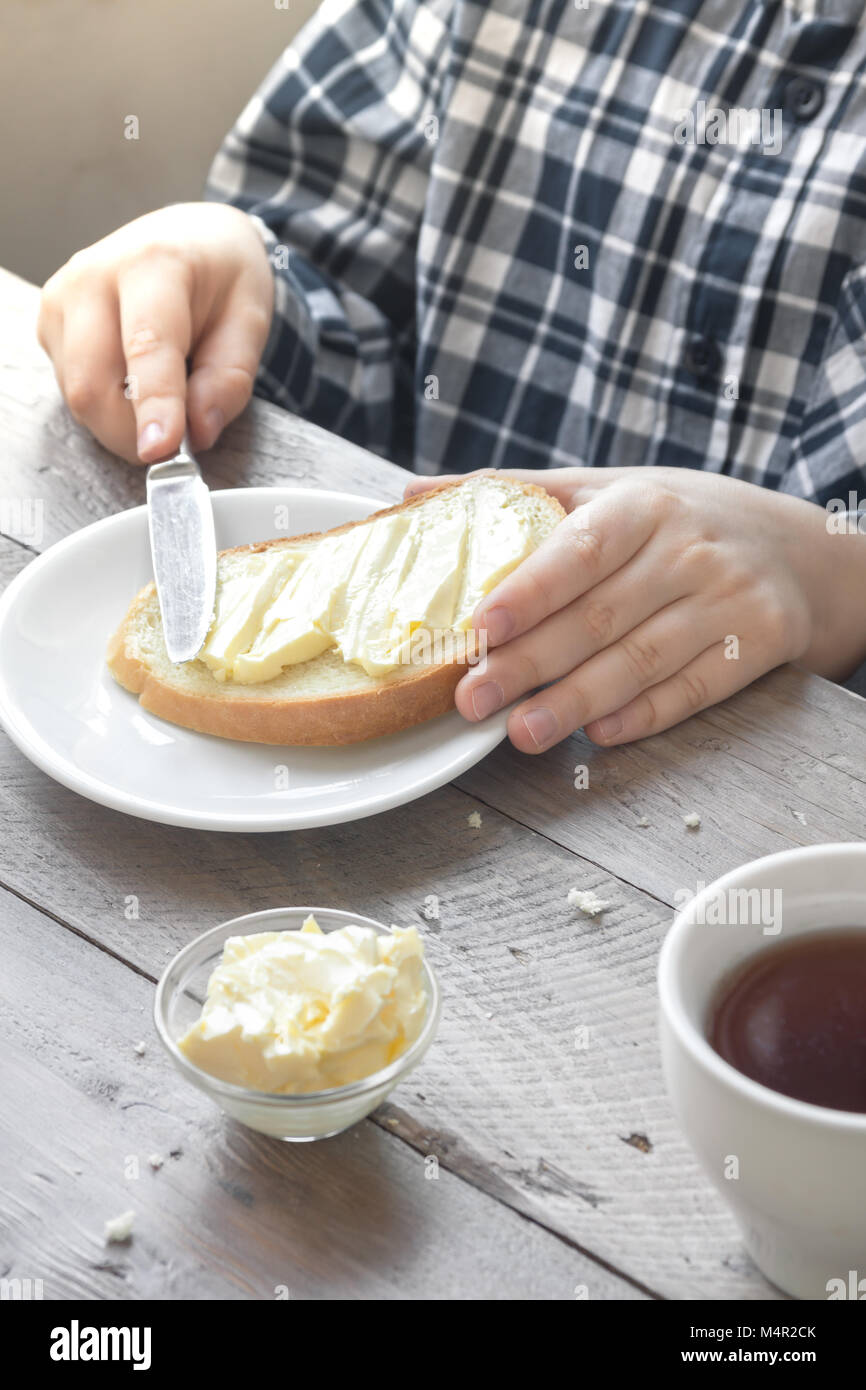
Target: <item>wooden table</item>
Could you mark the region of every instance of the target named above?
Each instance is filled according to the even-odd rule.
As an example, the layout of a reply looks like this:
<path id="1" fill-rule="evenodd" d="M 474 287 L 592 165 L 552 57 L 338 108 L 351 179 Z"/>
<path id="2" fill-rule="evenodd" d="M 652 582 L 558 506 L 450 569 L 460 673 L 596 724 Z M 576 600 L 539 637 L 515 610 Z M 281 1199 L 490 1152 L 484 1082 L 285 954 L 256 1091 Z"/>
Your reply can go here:
<path id="1" fill-rule="evenodd" d="M 676 894 L 754 857 L 798 845 L 859 838 L 866 823 L 866 707 L 858 696 L 789 667 L 672 731 L 633 746 L 600 752 L 579 735 L 538 759 L 503 746 L 456 783 L 400 810 L 332 829 L 244 837 L 165 828 L 101 808 L 56 785 L 1 738 L 0 993 L 0 1277 L 42 1279 L 45 1298 L 141 1299 L 404 1298 L 777 1299 L 745 1254 L 731 1217 L 698 1168 L 674 1121 L 662 1082 L 656 1031 L 655 968 Z M 421 928 L 445 991 L 441 1033 L 422 1066 L 371 1119 L 325 1144 L 285 1145 L 235 1126 L 175 1074 L 149 1020 L 154 984 L 171 954 L 203 929 L 244 912 L 310 900 Z M 0 272 L 0 495 L 7 524 L 21 498 L 43 502 L 44 547 L 91 521 L 143 502 L 145 473 L 112 460 L 70 419 L 33 335 L 37 290 Z M 402 495 L 402 470 L 257 401 L 207 459 L 212 486 L 286 483 L 362 492 L 388 503 Z M 4 581 L 31 562 L 36 548 L 11 534 L 0 541 Z M 105 1246 L 102 1223 L 132 1206 L 137 1214 L 131 1243 Z M 613 906 L 593 921 L 566 904 L 569 888 L 593 889 Z M 421 908 L 430 892 L 441 899 L 441 921 L 427 922 Z M 573 788 L 577 764 L 589 765 L 589 789 Z M 698 832 L 682 822 L 694 810 L 702 817 Z M 139 920 L 127 920 L 131 896 L 139 902 Z"/>

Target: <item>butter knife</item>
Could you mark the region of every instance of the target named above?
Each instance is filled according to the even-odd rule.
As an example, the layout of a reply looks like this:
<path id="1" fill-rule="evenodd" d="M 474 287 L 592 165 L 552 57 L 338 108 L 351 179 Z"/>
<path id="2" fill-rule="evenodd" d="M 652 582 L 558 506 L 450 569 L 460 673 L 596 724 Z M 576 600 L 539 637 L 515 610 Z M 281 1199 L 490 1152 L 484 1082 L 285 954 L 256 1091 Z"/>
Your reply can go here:
<path id="1" fill-rule="evenodd" d="M 173 664 L 192 660 L 202 647 L 212 621 L 215 601 L 217 565 L 216 541 L 210 493 L 190 448 L 188 438 L 184 436 L 180 452 L 171 460 L 148 467 L 146 483 L 152 560 L 162 616 L 167 653 Z"/>

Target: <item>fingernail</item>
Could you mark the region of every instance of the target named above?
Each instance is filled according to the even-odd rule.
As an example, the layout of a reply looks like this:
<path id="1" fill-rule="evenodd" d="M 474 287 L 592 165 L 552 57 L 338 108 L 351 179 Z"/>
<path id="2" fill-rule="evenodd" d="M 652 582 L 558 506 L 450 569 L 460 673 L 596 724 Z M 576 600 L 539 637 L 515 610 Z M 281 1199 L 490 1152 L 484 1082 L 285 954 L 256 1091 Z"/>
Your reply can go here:
<path id="1" fill-rule="evenodd" d="M 486 612 L 483 616 L 481 626 L 487 633 L 487 640 L 492 645 L 498 645 L 506 641 L 515 629 L 515 620 L 510 610 L 503 606 L 496 606 Z"/>
<path id="2" fill-rule="evenodd" d="M 497 681 L 486 681 L 472 690 L 471 695 L 473 709 L 477 719 L 481 720 L 487 717 L 495 711 L 501 708 L 504 702 L 504 691 Z"/>
<path id="3" fill-rule="evenodd" d="M 601 741 L 607 741 L 615 737 L 622 731 L 623 725 L 621 717 L 617 714 L 610 714 L 599 719 L 596 723 L 596 728 Z"/>
<path id="4" fill-rule="evenodd" d="M 218 407 L 211 407 L 204 416 L 205 438 L 204 448 L 210 448 L 216 441 L 225 426 L 225 419 L 223 411 Z"/>
<path id="5" fill-rule="evenodd" d="M 138 437 L 137 445 L 139 454 L 147 453 L 165 440 L 165 431 L 162 425 L 156 421 L 152 421 L 142 429 Z"/>
<path id="6" fill-rule="evenodd" d="M 559 731 L 559 721 L 552 709 L 545 707 L 537 707 L 523 716 L 523 722 L 532 740 L 539 749 L 543 748 L 555 738 Z"/>

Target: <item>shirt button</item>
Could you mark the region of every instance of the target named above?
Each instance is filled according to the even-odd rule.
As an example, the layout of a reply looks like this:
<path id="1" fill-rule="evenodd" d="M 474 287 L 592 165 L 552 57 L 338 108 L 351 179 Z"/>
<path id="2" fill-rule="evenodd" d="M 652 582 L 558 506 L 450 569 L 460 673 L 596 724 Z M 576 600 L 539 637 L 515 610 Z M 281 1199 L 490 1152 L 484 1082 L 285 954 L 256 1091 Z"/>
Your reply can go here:
<path id="1" fill-rule="evenodd" d="M 720 367 L 721 357 L 718 346 L 712 339 L 698 336 L 691 339 L 686 346 L 683 358 L 683 364 L 688 371 L 699 378 L 706 378 L 715 375 Z"/>
<path id="2" fill-rule="evenodd" d="M 802 77 L 795 77 L 788 82 L 784 91 L 784 106 L 797 121 L 807 121 L 816 116 L 823 106 L 825 98 L 825 90 L 821 83 Z"/>

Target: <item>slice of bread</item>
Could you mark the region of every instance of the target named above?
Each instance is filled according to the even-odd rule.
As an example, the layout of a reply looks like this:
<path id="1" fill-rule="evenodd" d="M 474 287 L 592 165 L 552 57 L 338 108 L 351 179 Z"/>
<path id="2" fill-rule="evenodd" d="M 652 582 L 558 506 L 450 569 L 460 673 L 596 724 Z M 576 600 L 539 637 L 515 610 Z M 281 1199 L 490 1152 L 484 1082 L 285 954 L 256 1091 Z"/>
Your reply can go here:
<path id="1" fill-rule="evenodd" d="M 344 745 L 396 732 L 439 715 L 453 707 L 454 690 L 466 667 L 466 661 L 454 660 L 436 664 L 419 661 L 403 664 L 381 677 L 372 677 L 354 661 L 347 661 L 333 648 L 307 661 L 287 667 L 270 680 L 252 685 L 219 680 L 199 658 L 177 666 L 169 661 L 165 648 L 160 610 L 154 583 L 141 589 L 109 645 L 106 660 L 117 682 L 139 697 L 142 707 L 162 718 L 190 729 L 234 740 L 281 745 Z M 336 535 L 357 526 L 373 526 L 379 518 L 425 506 L 454 488 L 494 488 L 501 491 L 504 505 L 515 508 L 530 527 L 533 545 L 540 544 L 565 514 L 559 503 L 543 488 L 495 475 L 480 475 L 455 484 L 445 484 L 371 516 L 325 533 L 277 539 L 220 553 L 219 576 L 235 574 L 249 555 L 277 547 L 308 546 L 324 534 Z"/>

